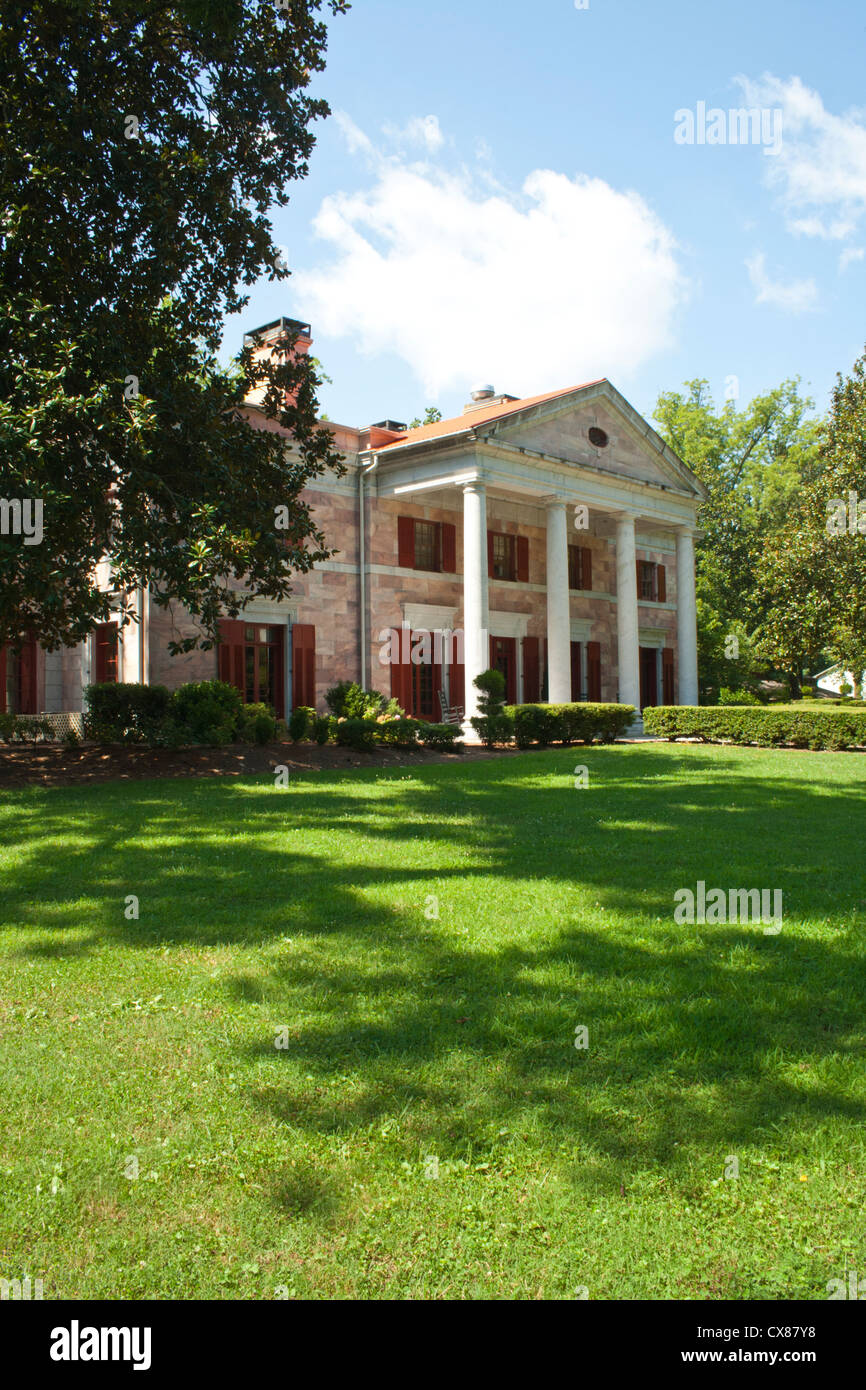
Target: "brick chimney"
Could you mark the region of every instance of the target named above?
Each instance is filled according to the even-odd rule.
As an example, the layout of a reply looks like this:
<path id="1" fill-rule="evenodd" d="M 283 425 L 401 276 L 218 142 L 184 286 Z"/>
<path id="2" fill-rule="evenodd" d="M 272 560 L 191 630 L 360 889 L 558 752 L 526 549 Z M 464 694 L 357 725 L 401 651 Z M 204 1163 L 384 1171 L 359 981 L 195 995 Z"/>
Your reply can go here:
<path id="1" fill-rule="evenodd" d="M 284 316 L 277 319 L 249 332 L 244 335 L 244 347 L 251 347 L 254 361 L 272 359 L 278 364 L 288 361 L 291 356 L 307 355 L 312 345 L 310 324 Z M 246 404 L 261 405 L 267 392 L 265 386 L 259 386 L 250 391 L 246 397 Z"/>

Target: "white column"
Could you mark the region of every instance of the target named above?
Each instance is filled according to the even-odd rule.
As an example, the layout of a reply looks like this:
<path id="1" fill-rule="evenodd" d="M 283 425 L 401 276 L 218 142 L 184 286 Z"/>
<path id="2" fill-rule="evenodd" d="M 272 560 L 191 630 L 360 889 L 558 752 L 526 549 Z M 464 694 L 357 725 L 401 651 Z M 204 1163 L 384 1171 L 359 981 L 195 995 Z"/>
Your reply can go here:
<path id="1" fill-rule="evenodd" d="M 487 547 L 486 494 L 484 483 L 475 481 L 464 486 L 464 588 L 463 611 L 465 682 L 465 721 L 477 715 L 479 693 L 473 683 L 475 678 L 489 667 L 489 627 Z"/>
<path id="2" fill-rule="evenodd" d="M 688 527 L 677 531 L 677 585 L 678 685 L 678 705 L 697 705 L 699 701 L 696 612 L 694 534 Z"/>
<path id="3" fill-rule="evenodd" d="M 571 702 L 570 623 L 570 609 L 568 579 L 568 538 L 565 500 L 553 499 L 547 505 L 547 631 L 548 653 L 548 701 L 555 704 Z"/>
<path id="4" fill-rule="evenodd" d="M 617 575 L 618 682 L 620 703 L 633 705 L 639 714 L 640 708 L 639 653 L 637 586 L 635 543 L 635 515 L 628 513 L 617 516 L 617 539 L 616 543 Z"/>

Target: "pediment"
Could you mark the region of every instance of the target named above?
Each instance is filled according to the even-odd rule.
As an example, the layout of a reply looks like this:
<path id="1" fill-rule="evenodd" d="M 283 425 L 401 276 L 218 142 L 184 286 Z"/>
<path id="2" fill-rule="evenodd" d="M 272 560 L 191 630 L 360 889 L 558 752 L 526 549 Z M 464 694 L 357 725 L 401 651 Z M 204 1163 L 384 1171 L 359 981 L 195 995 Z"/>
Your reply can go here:
<path id="1" fill-rule="evenodd" d="M 648 425 L 607 382 L 604 391 L 596 389 L 586 399 L 580 391 L 522 413 L 498 420 L 494 436 L 503 442 L 607 473 L 616 478 L 630 479 L 693 493 L 697 498 L 703 495 L 703 486 Z M 606 447 L 597 447 L 590 439 L 589 432 L 593 427 L 604 432 L 608 440 Z"/>

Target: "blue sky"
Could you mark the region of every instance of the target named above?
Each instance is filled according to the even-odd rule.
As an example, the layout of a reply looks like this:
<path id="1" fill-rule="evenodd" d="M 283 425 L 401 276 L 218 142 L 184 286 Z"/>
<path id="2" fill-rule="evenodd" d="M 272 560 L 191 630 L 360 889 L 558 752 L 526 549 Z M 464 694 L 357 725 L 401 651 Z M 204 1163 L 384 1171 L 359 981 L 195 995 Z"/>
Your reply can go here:
<path id="1" fill-rule="evenodd" d="M 349 14 L 331 20 L 327 69 L 315 83 L 336 113 L 319 129 L 309 175 L 273 221 L 293 277 L 253 287 L 248 309 L 228 321 L 224 349 L 234 353 L 244 331 L 283 313 L 312 322 L 315 352 L 334 381 L 322 390 L 322 406 L 332 420 L 361 426 L 386 417 L 408 420 L 434 403 L 447 415 L 460 412 L 471 386 L 482 380 L 518 396 L 606 376 L 648 417 L 658 394 L 696 375 L 708 378 L 717 401 L 738 390 L 740 403 L 796 374 L 824 410 L 837 370 L 847 372 L 866 342 L 866 11 L 860 0 L 735 0 L 717 6 L 682 0 L 593 0 L 579 10 L 573 0 L 427 0 L 358 0 Z M 725 113 L 714 143 L 677 143 L 675 112 L 699 109 Z M 738 143 L 727 112 L 738 107 L 766 112 L 766 145 Z"/>

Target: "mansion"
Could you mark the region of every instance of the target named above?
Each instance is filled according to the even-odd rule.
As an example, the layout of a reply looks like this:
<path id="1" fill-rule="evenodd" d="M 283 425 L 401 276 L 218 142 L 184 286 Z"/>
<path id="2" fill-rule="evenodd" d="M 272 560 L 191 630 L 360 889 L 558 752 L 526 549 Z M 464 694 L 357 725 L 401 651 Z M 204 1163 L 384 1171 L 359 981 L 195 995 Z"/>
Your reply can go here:
<path id="1" fill-rule="evenodd" d="M 8 710 L 26 713 L 81 712 L 86 684 L 112 680 L 176 685 L 219 676 L 237 686 L 246 702 L 268 701 L 282 717 L 300 703 L 325 710 L 324 692 L 339 680 L 353 680 L 395 698 L 414 717 L 438 721 L 449 707 L 476 713 L 474 677 L 490 666 L 503 671 L 508 702 L 618 701 L 636 706 L 698 703 L 694 543 L 697 509 L 705 494 L 701 483 L 606 378 L 524 399 L 476 387 L 460 416 L 412 429 L 390 418 L 361 429 L 328 423 L 346 466 L 344 475 L 322 474 L 304 493 L 333 556 L 293 582 L 293 594 L 283 602 L 254 597 L 238 621 L 224 621 L 219 648 L 171 657 L 168 643 L 196 632 L 194 620 L 178 605 L 163 610 L 144 589 L 136 595 L 133 625 L 101 624 L 82 645 L 49 653 L 33 637 L 18 654 L 0 651 L 0 685 Z M 284 317 L 251 333 L 257 353 L 310 350 L 310 326 Z M 252 427 L 276 429 L 252 396 L 246 409 Z M 459 641 L 415 642 L 416 634 L 459 634 Z M 386 641 L 394 629 L 411 633 L 411 644 Z M 413 645 L 425 655 L 419 663 L 408 656 Z M 98 582 L 111 584 L 106 565 Z"/>

